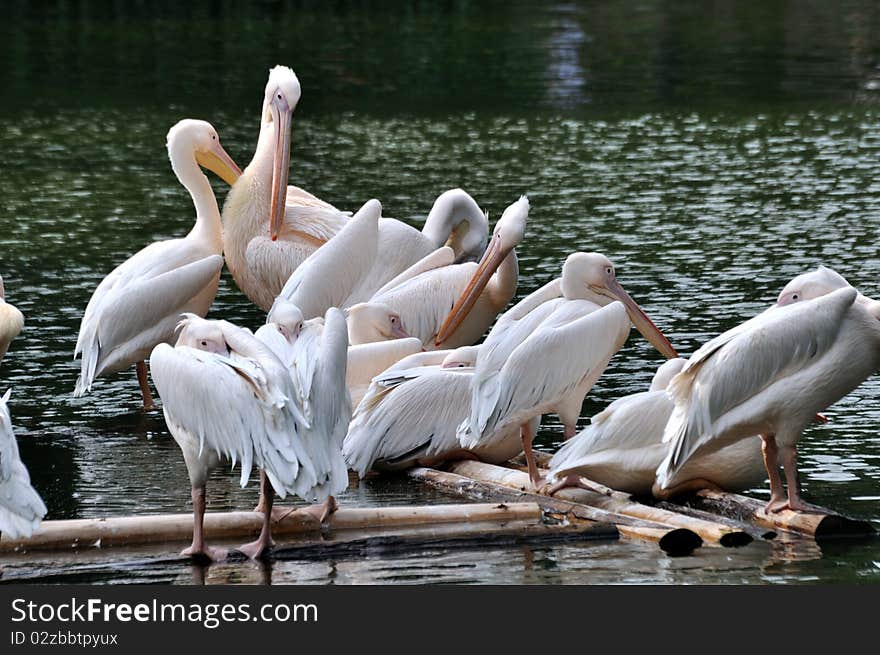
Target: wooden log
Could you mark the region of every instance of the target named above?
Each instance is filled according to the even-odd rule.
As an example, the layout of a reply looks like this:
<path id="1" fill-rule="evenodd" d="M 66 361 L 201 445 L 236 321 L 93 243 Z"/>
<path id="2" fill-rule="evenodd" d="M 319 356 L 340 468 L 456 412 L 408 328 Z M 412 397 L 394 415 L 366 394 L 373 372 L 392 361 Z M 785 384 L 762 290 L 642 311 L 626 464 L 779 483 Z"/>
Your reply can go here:
<path id="1" fill-rule="evenodd" d="M 450 493 L 477 499 L 493 499 L 506 502 L 534 501 L 550 514 L 576 521 L 591 521 L 614 525 L 623 533 L 625 527 L 627 537 L 655 542 L 668 554 L 677 556 L 689 554 L 702 544 L 702 539 L 690 530 L 673 528 L 664 524 L 623 515 L 564 499 L 542 495 L 488 481 L 479 480 L 453 473 L 426 468 L 414 468 L 407 473 L 410 477 Z"/>
<path id="2" fill-rule="evenodd" d="M 44 521 L 37 533 L 26 539 L 12 540 L 3 535 L 0 539 L 0 553 L 18 550 L 83 548 L 170 542 L 185 542 L 192 539 L 192 514 L 157 515 L 54 521 Z M 328 520 L 329 529 L 345 529 L 401 526 L 474 521 L 505 521 L 541 518 L 541 509 L 534 503 L 500 505 L 492 503 L 403 507 L 353 508 L 340 507 Z M 262 524 L 262 515 L 256 512 L 209 513 L 204 516 L 207 540 L 246 538 L 259 534 Z M 276 507 L 273 513 L 273 535 L 278 536 L 319 532 L 322 528 L 315 517 L 302 509 Z"/>
<path id="3" fill-rule="evenodd" d="M 766 526 L 762 526 L 732 517 L 718 514 L 693 507 L 686 504 L 680 504 L 669 501 L 657 501 L 653 503 L 656 507 L 679 513 L 696 518 L 725 524 L 734 529 L 741 530 L 749 534 L 755 539 L 768 541 L 776 538 L 778 532 Z"/>
<path id="4" fill-rule="evenodd" d="M 721 523 L 703 520 L 635 502 L 628 495 L 621 492 L 611 492 L 610 496 L 581 489 L 563 489 L 555 496 L 615 513 L 651 521 L 669 526 L 692 530 L 708 543 L 729 547 L 739 547 L 752 542 L 753 538 L 746 532 L 732 528 Z M 492 482 L 522 490 L 529 490 L 531 486 L 528 475 L 524 472 L 474 461 L 461 461 L 450 465 L 450 471 L 466 477 Z"/>
<path id="5" fill-rule="evenodd" d="M 764 511 L 765 502 L 737 494 L 707 490 L 701 490 L 689 501 L 698 508 L 732 517 L 739 520 L 750 522 L 776 530 L 782 530 L 821 539 L 833 537 L 864 537 L 874 535 L 876 531 L 868 521 L 847 517 L 824 508 L 818 508 L 816 513 L 807 513 L 784 510 L 777 513 L 768 513 Z"/>

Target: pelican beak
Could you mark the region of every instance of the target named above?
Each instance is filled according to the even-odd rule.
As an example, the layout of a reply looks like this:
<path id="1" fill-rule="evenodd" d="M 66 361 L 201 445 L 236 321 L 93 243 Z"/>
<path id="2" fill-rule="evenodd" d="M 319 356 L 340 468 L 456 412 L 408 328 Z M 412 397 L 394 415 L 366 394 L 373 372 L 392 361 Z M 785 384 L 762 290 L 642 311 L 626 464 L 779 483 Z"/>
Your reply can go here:
<path id="1" fill-rule="evenodd" d="M 270 236 L 273 241 L 278 238 L 284 218 L 288 181 L 290 154 L 291 111 L 286 100 L 282 97 L 274 97 L 271 104 L 271 108 L 275 130 L 275 144 L 273 166 L 270 213 Z"/>
<path id="2" fill-rule="evenodd" d="M 409 338 L 411 336 L 405 329 L 401 320 L 398 325 L 393 326 L 391 332 L 394 339 Z"/>
<path id="3" fill-rule="evenodd" d="M 622 302 L 626 309 L 631 321 L 638 331 L 664 356 L 670 360 L 679 356 L 669 341 L 633 299 L 629 295 L 615 279 L 607 286 L 613 298 Z"/>
<path id="4" fill-rule="evenodd" d="M 492 276 L 513 248 L 502 249 L 500 239 L 493 238 L 483 255 L 476 270 L 462 293 L 455 302 L 440 329 L 435 339 L 435 346 L 439 346 L 447 340 L 458 328 L 471 310 Z"/>
<path id="5" fill-rule="evenodd" d="M 219 141 L 215 141 L 210 151 L 196 153 L 196 161 L 202 167 L 213 172 L 232 187 L 241 175 L 241 170 L 219 143 Z"/>

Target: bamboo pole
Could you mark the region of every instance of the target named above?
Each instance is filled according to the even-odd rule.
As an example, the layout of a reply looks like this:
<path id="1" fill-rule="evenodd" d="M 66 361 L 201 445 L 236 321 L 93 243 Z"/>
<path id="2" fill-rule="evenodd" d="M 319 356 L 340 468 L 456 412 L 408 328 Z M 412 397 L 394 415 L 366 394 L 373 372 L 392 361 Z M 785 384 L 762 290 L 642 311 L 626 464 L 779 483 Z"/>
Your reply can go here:
<path id="1" fill-rule="evenodd" d="M 162 542 L 185 542 L 192 538 L 192 514 L 157 515 L 52 521 L 44 521 L 37 532 L 29 538 L 14 540 L 0 535 L 0 552 L 40 549 L 65 549 L 144 544 Z M 328 520 L 329 529 L 346 529 L 406 526 L 455 522 L 524 520 L 541 518 L 541 509 L 534 503 L 507 504 L 489 503 L 403 507 L 357 508 L 339 508 Z M 206 537 L 210 540 L 245 538 L 259 534 L 262 524 L 262 513 L 248 511 L 205 514 Z M 320 532 L 321 527 L 316 518 L 302 509 L 276 507 L 273 513 L 273 534 L 277 536 Z"/>
<path id="2" fill-rule="evenodd" d="M 777 532 L 769 527 L 760 525 L 728 516 L 669 501 L 656 501 L 653 506 L 663 509 L 700 519 L 717 522 L 747 533 L 755 539 L 767 541 L 777 538 Z"/>
<path id="3" fill-rule="evenodd" d="M 737 494 L 707 490 L 700 490 L 691 501 L 699 508 L 770 528 L 809 536 L 819 539 L 831 537 L 861 537 L 873 535 L 876 531 L 869 522 L 844 516 L 824 508 L 817 508 L 815 513 L 796 512 L 789 510 L 784 510 L 777 513 L 767 513 L 764 509 L 764 502 Z"/>
<path id="4" fill-rule="evenodd" d="M 745 545 L 753 541 L 752 537 L 747 533 L 720 523 L 699 519 L 632 501 L 628 495 L 621 492 L 611 492 L 611 496 L 580 489 L 563 489 L 555 495 L 557 497 L 588 505 L 611 512 L 664 524 L 670 526 L 692 530 L 708 543 L 716 543 L 726 547 L 737 547 Z M 460 461 L 449 466 L 452 472 L 475 479 L 492 482 L 526 491 L 531 485 L 527 474 L 523 472 L 474 461 Z"/>
<path id="5" fill-rule="evenodd" d="M 569 500 L 552 497 L 500 484 L 495 481 L 479 480 L 458 474 L 426 468 L 417 468 L 407 471 L 410 477 L 450 493 L 477 499 L 493 499 L 505 502 L 531 500 L 537 503 L 548 513 L 575 521 L 589 521 L 615 525 L 620 532 L 630 538 L 655 542 L 669 555 L 687 555 L 702 544 L 702 539 L 695 533 L 687 529 L 674 528 L 665 524 L 623 515 Z"/>

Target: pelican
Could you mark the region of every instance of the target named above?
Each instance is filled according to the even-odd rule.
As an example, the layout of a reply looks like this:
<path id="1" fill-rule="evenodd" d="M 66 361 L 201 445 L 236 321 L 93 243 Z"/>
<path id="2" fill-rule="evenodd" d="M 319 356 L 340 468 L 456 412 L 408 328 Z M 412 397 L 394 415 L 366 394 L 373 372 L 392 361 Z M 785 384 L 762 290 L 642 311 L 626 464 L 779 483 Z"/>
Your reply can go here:
<path id="1" fill-rule="evenodd" d="M 613 264 L 603 255 L 596 253 L 574 253 L 565 260 L 561 276 L 524 299 L 501 317 L 481 347 L 475 367 L 470 416 L 458 429 L 461 445 L 469 449 L 485 445 L 511 425 L 522 426 L 523 446 L 533 484 L 537 487 L 540 479 L 531 448 L 533 434 L 528 425 L 529 419 L 551 411 L 558 414 L 564 426 L 566 439 L 574 435 L 583 399 L 625 341 L 633 324 L 667 358 L 678 357 L 671 344 L 617 281 Z"/>
<path id="2" fill-rule="evenodd" d="M 670 447 L 656 474 L 660 489 L 668 488 L 679 470 L 693 457 L 705 455 L 755 434 L 761 434 L 765 466 L 769 475 L 771 496 L 766 509 L 772 512 L 787 508 L 798 511 L 809 511 L 811 507 L 801 499 L 798 486 L 797 445 L 805 428 L 819 412 L 857 387 L 880 366 L 880 304 L 860 294 L 833 270 L 823 269 L 793 279 L 781 292 L 775 306 L 701 346 L 668 388 L 675 407 L 663 434 Z M 784 468 L 787 486 L 787 499 L 778 468 L 780 459 Z"/>
<path id="3" fill-rule="evenodd" d="M 389 307 L 400 316 L 409 333 L 420 339 L 426 349 L 435 349 L 441 346 L 450 349 L 473 344 L 480 339 L 516 293 L 518 278 L 518 263 L 515 248 L 522 241 L 529 209 L 528 199 L 524 196 L 507 207 L 495 226 L 491 240 L 479 264 L 471 262 L 454 264 L 454 251 L 447 246 L 436 250 L 380 289 L 366 305 L 379 304 Z"/>
<path id="4" fill-rule="evenodd" d="M 589 426 L 563 445 L 550 462 L 548 479 L 555 484 L 547 490 L 551 494 L 567 486 L 591 486 L 582 482 L 581 476 L 611 488 L 637 495 L 650 495 L 655 484 L 655 471 L 666 454 L 667 446 L 662 440 L 664 428 L 673 410 L 674 403 L 665 390 L 669 382 L 687 364 L 685 359 L 677 358 L 669 360 L 659 367 L 648 390 L 618 399 L 592 418 Z M 762 482 L 766 476 L 762 458 L 760 437 L 753 435 L 705 457 L 692 459 L 677 473 L 668 490 L 659 493 L 663 498 L 703 488 L 737 491 L 748 489 Z"/>
<path id="5" fill-rule="evenodd" d="M 1 363 L 12 340 L 19 334 L 24 324 L 24 318 L 21 312 L 14 306 L 5 301 L 5 291 L 2 278 L 0 276 L 0 361 Z"/>
<path id="6" fill-rule="evenodd" d="M 271 351 L 248 331 L 225 321 L 209 321 L 188 313 L 181 322 L 180 334 L 174 347 L 162 342 L 152 351 L 153 376 L 169 430 L 182 451 L 191 482 L 194 513 L 193 543 L 181 554 L 189 556 L 203 556 L 213 560 L 225 559 L 226 551 L 205 545 L 203 526 L 208 472 L 224 459 L 240 463 L 242 488 L 247 483 L 253 464 L 261 469 L 272 488 L 283 498 L 288 492 L 307 498 L 320 483 L 317 468 L 303 442 L 303 433 L 308 423 L 296 401 L 296 394 L 286 368 Z M 258 540 L 239 549 L 251 557 L 259 557 L 271 542 L 271 516 L 272 492 L 266 498 L 263 527 Z"/>
<path id="7" fill-rule="evenodd" d="M 277 65 L 270 72 L 264 95 L 258 144 L 252 160 L 229 193 L 223 210 L 224 248 L 227 264 L 237 285 L 261 309 L 268 311 L 288 279 L 301 264 L 347 224 L 349 215 L 297 187 L 287 186 L 290 157 L 290 138 L 292 114 L 301 96 L 301 85 L 292 69 Z M 376 277 L 386 277 L 371 288 L 365 285 L 361 300 L 367 300 L 377 288 L 419 259 L 449 240 L 463 258 L 480 256 L 486 240 L 486 218 L 469 196 L 460 190 L 454 190 L 438 198 L 421 231 L 393 219 L 383 219 L 381 240 L 378 246 L 377 267 L 388 267 L 384 273 L 377 268 Z M 306 318 L 323 315 L 329 305 L 312 314 L 306 311 Z"/>
<path id="8" fill-rule="evenodd" d="M 304 327 L 301 311 L 290 303 L 276 303 L 266 325 L 260 327 L 254 335 L 279 357 L 295 386 L 309 424 L 302 432 L 301 439 L 315 467 L 318 480 L 306 500 L 321 503 L 319 521 L 323 523 L 336 507 L 334 496 L 345 490 L 348 485 L 347 469 L 341 454 L 342 444 L 351 415 L 351 401 L 346 386 L 348 338 L 344 314 L 336 308 L 329 308 L 323 320 Z"/>
<path id="9" fill-rule="evenodd" d="M 30 482 L 28 471 L 20 458 L 7 404 L 12 390 L 8 390 L 0 399 L 0 533 L 11 539 L 31 536 L 36 531 L 47 511 L 45 504 Z"/>
<path id="10" fill-rule="evenodd" d="M 240 174 L 239 169 L 222 147 L 215 129 L 208 122 L 184 119 L 168 131 L 167 146 L 172 167 L 178 179 L 191 195 L 196 211 L 195 225 L 185 238 L 156 242 L 139 251 L 112 271 L 98 286 L 87 305 L 81 324 L 74 357 L 82 355 L 81 372 L 73 395 L 78 397 L 90 390 L 95 378 L 135 365 L 145 409 L 154 407 L 147 379 L 146 357 L 158 343 L 172 341 L 180 313 L 206 314 L 215 296 L 223 263 L 220 214 L 210 183 L 198 166 L 206 167 L 231 184 Z"/>
<path id="11" fill-rule="evenodd" d="M 385 341 L 349 346 L 346 380 L 346 384 L 351 397 L 352 410 L 356 409 L 367 392 L 372 381 L 375 377 L 407 356 L 421 352 L 422 344 L 419 339 L 411 337 Z"/>
<path id="12" fill-rule="evenodd" d="M 492 463 L 503 463 L 522 450 L 519 426 L 510 426 L 487 446 L 465 451 L 458 442 L 455 427 L 468 416 L 471 387 L 478 347 L 470 346 L 451 350 L 441 350 L 411 354 L 376 376 L 356 409 L 343 445 L 343 454 L 349 466 L 362 477 L 370 470 L 396 470 L 418 465 L 432 465 L 453 458 L 473 458 Z M 536 430 L 539 417 L 534 417 L 530 427 Z"/>

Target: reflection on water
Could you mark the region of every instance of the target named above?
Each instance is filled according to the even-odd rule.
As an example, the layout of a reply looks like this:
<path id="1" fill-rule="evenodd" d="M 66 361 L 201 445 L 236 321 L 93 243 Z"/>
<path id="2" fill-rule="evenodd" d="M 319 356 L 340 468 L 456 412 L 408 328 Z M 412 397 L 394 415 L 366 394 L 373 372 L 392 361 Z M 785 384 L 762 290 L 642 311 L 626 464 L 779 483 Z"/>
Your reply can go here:
<path id="1" fill-rule="evenodd" d="M 117 5 L 107 14 L 92 13 L 88 6 L 36 15 L 32 4 L 12 2 L 9 12 L 19 22 L 0 25 L 1 81 L 16 101 L 0 107 L 0 149 L 5 162 L 0 184 L 0 266 L 9 299 L 24 312 L 27 325 L 0 368 L 0 390 L 13 386 L 11 406 L 25 461 L 54 519 L 188 510 L 189 493 L 185 467 L 160 413 L 142 414 L 133 372 L 100 380 L 85 399 L 71 398 L 78 368 L 71 359 L 80 316 L 93 288 L 117 263 L 152 240 L 184 235 L 195 212 L 167 163 L 164 144 L 167 127 L 186 115 L 212 120 L 232 156 L 244 166 L 254 148 L 265 68 L 280 61 L 294 65 L 304 85 L 303 99 L 294 119 L 291 180 L 346 210 L 380 197 L 385 214 L 420 224 L 437 193 L 459 184 L 473 194 L 493 219 L 523 192 L 533 207 L 521 256 L 520 296 L 558 274 L 562 259 L 574 249 L 603 251 L 618 265 L 620 280 L 684 354 L 769 304 L 787 279 L 821 262 L 834 267 L 869 295 L 879 294 L 880 116 L 877 109 L 878 8 L 871 2 L 846 2 L 839 11 L 824 3 L 638 3 L 566 3 L 549 9 L 518 2 L 504 8 L 453 2 L 447 7 L 398 10 L 380 2 L 344 15 L 328 4 L 294 11 L 280 2 L 270 17 L 198 3 L 192 13 L 157 19 Z M 697 557 L 666 561 L 655 548 L 627 543 L 445 553 L 330 563 L 276 563 L 271 571 L 272 582 L 382 581 L 620 582 L 681 582 L 874 579 L 877 547 L 861 546 L 806 557 L 782 555 L 785 545 L 758 545 L 734 552 L 703 548 Z M 807 499 L 862 516 L 880 517 L 880 443 L 876 377 L 827 412 L 831 423 L 809 428 L 802 442 L 802 478 Z M 635 334 L 585 401 L 582 422 L 616 397 L 646 388 L 660 358 Z M 454 501 L 401 480 L 374 480 L 349 491 L 341 501 L 360 504 Z M 224 274 L 212 315 L 255 327 L 264 319 Z M 209 510 L 253 507 L 255 486 L 242 491 L 227 471 L 217 471 L 210 482 Z M 188 567 L 101 573 L 108 580 L 192 581 Z M 258 580 L 247 565 L 210 568 L 206 579 Z M 562 437 L 556 417 L 546 417 L 538 442 L 553 448 Z M 384 38 L 390 10 L 399 21 L 399 39 Z M 203 38 L 190 38 L 192 20 L 213 27 Z M 266 47 L 276 29 L 287 37 L 275 51 Z"/>

